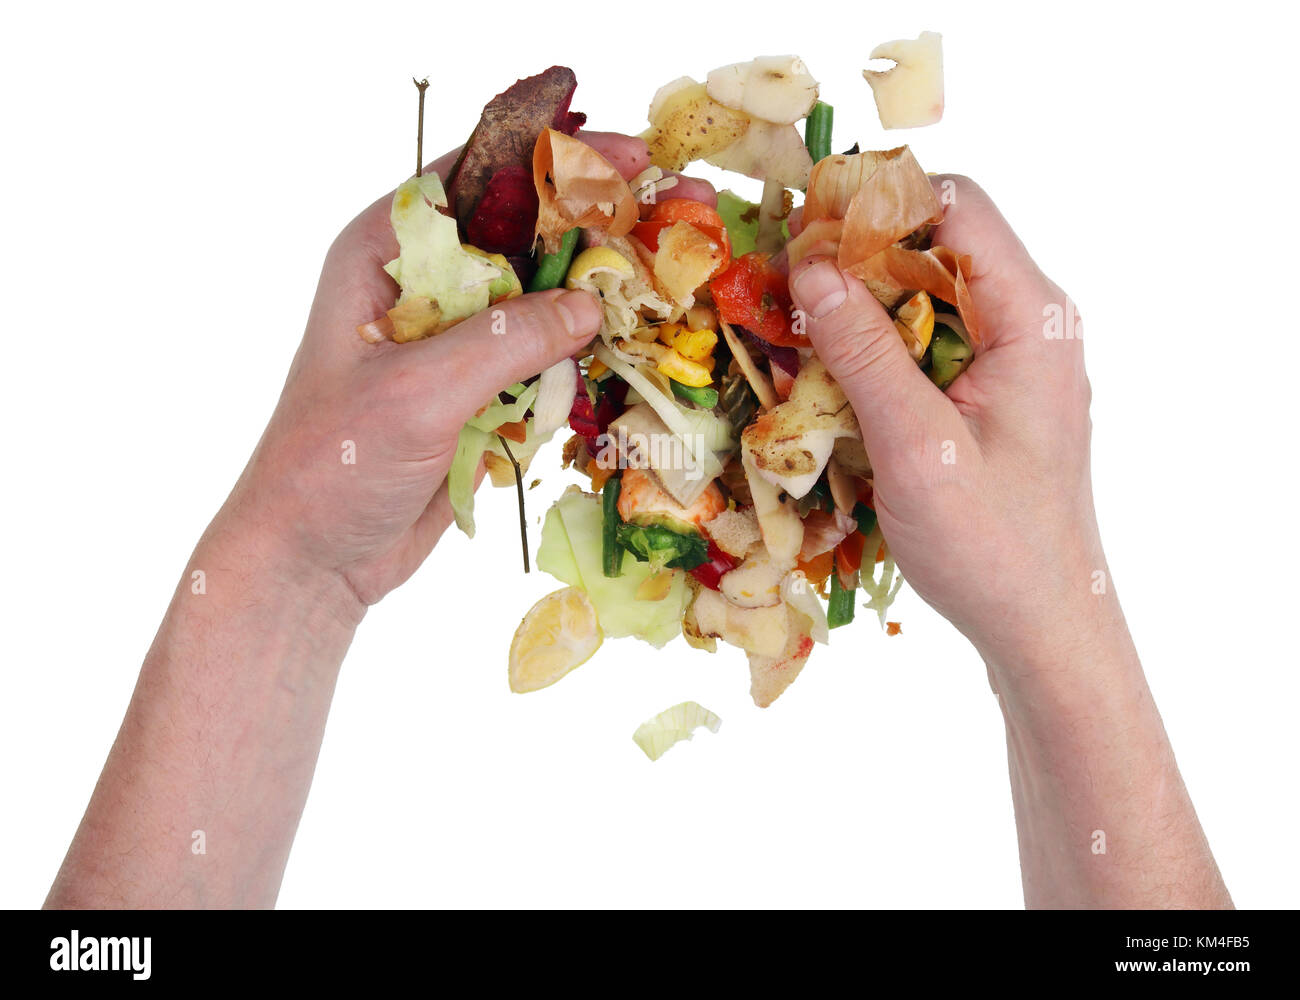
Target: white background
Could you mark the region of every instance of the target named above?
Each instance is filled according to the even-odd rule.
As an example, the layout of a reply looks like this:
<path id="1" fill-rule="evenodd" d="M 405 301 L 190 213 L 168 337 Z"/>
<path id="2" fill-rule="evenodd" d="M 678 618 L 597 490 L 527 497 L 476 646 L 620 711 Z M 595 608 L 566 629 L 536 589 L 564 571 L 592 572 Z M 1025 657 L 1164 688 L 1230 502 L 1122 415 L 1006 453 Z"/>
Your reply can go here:
<path id="1" fill-rule="evenodd" d="M 125 708 L 139 664 L 194 542 L 240 470 L 279 392 L 329 241 L 351 216 L 411 172 L 415 73 L 431 77 L 426 151 L 461 143 L 485 101 L 517 78 L 564 61 L 581 81 L 575 103 L 594 127 L 638 132 L 658 84 L 759 54 L 797 50 L 836 107 L 836 147 L 911 144 L 926 169 L 970 173 L 989 189 L 1047 271 L 1069 290 L 1087 318 L 1097 500 L 1111 567 L 1186 779 L 1227 881 L 1240 906 L 1290 907 L 1300 902 L 1296 791 L 1296 449 L 1294 29 L 1282 4 L 1179 5 L 1169 18 L 1137 6 L 847 4 L 690 6 L 422 3 L 405 6 L 222 4 L 194 14 L 173 5 L 22 6 L 7 13 L 0 64 L 3 116 L 3 490 L 0 495 L 4 646 L 0 696 L 0 906 L 38 906 L 66 849 Z M 895 607 L 905 634 L 887 639 L 866 615 L 817 652 L 796 684 L 768 711 L 752 707 L 743 654 L 613 642 L 558 686 L 523 697 L 507 691 L 505 654 L 518 618 L 555 582 L 520 573 L 513 492 L 483 490 L 474 542 L 451 532 L 416 578 L 369 613 L 344 667 L 313 788 L 280 897 L 283 907 L 497 905 L 1017 907 L 1022 901 L 1000 719 L 979 660 L 955 631 L 906 590 Z M 938 127 L 885 135 L 860 72 L 873 44 L 925 29 L 944 32 L 948 112 Z M 685 698 L 708 705 L 725 723 L 650 765 L 629 738 L 640 721 Z M 545 483 L 528 497 L 537 516 L 565 482 L 552 452 L 537 461 Z"/>

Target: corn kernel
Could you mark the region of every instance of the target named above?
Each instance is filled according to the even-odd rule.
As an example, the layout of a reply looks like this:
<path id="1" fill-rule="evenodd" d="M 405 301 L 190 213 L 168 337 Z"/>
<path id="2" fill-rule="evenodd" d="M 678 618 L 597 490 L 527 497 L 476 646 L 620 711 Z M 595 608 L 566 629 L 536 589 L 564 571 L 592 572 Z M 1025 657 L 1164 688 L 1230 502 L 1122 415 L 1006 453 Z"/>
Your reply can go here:
<path id="1" fill-rule="evenodd" d="M 712 352 L 717 343 L 717 335 L 714 331 L 707 329 L 701 329 L 679 333 L 670 345 L 689 361 L 703 362 Z"/>
<path id="2" fill-rule="evenodd" d="M 687 386 L 701 388 L 710 385 L 713 381 L 710 369 L 697 362 L 686 359 L 674 350 L 668 350 L 657 364 L 658 370 L 677 382 Z"/>
<path id="3" fill-rule="evenodd" d="M 669 347 L 673 347 L 676 337 L 684 331 L 683 327 L 676 323 L 667 322 L 662 324 L 657 328 L 658 338 L 662 343 Z"/>

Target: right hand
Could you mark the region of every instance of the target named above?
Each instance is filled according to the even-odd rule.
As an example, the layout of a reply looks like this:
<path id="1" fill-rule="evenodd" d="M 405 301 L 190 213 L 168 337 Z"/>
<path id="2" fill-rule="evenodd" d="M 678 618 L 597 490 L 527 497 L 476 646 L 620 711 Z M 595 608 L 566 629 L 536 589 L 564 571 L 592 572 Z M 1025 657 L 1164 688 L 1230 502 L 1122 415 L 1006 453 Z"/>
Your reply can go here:
<path id="1" fill-rule="evenodd" d="M 1093 506 L 1089 466 L 1090 394 L 1080 339 L 1048 339 L 1043 308 L 1053 302 L 1066 310 L 1066 295 L 1035 264 L 987 195 L 966 177 L 935 177 L 936 188 L 950 180 L 956 195 L 933 241 L 973 257 L 972 294 L 985 341 L 970 365 L 944 393 L 934 386 L 909 355 L 889 316 L 860 280 L 841 272 L 831 258 L 809 258 L 793 270 L 790 283 L 794 303 L 806 313 L 808 332 L 818 354 L 845 391 L 857 415 L 874 472 L 874 503 L 882 531 L 903 576 L 930 605 L 955 624 L 989 660 L 1030 635 L 1070 639 L 1069 628 L 1086 629 L 1095 571 L 1106 571 Z"/>

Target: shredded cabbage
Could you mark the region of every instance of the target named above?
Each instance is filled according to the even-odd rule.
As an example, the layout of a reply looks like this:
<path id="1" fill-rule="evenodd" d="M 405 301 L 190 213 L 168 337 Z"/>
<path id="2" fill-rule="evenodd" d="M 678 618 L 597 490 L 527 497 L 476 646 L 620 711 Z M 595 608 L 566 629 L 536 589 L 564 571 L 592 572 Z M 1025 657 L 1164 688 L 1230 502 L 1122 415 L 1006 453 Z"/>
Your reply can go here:
<path id="1" fill-rule="evenodd" d="M 570 358 L 565 358 L 543 371 L 537 383 L 539 390 L 533 408 L 539 433 L 548 434 L 566 425 L 576 395 L 578 372 L 577 364 Z"/>
<path id="2" fill-rule="evenodd" d="M 881 580 L 876 581 L 874 564 L 865 558 L 861 570 L 861 588 L 870 596 L 870 600 L 863 605 L 864 609 L 876 611 L 882 628 L 886 625 L 885 615 L 901 588 L 904 579 L 899 574 L 895 580 L 895 563 L 887 549 L 886 554 L 881 564 Z"/>
<path id="3" fill-rule="evenodd" d="M 526 387 L 519 382 L 503 391 L 514 398 L 512 403 L 504 403 L 497 396 L 478 414 L 467 421 L 467 425 L 486 431 L 493 431 L 505 423 L 517 422 L 522 419 L 538 394 L 538 385 L 535 381 L 532 385 Z"/>
<path id="4" fill-rule="evenodd" d="M 709 482 L 721 475 L 724 466 L 715 452 L 729 450 L 735 445 L 731 424 L 708 410 L 686 408 L 679 405 L 671 395 L 632 365 L 619 358 L 603 344 L 597 343 L 594 348 L 595 356 L 631 386 L 658 415 L 670 432 L 677 436 L 704 481 Z"/>
<path id="5" fill-rule="evenodd" d="M 633 735 L 633 739 L 651 761 L 656 760 L 668 749 L 681 740 L 691 740 L 694 729 L 704 726 L 716 735 L 721 725 L 721 718 L 692 700 L 674 706 L 642 724 Z"/>
<path id="6" fill-rule="evenodd" d="M 608 637 L 635 636 L 660 648 L 681 632 L 681 622 L 691 595 L 682 571 L 673 571 L 668 594 L 661 600 L 649 601 L 636 599 L 636 592 L 644 581 L 658 572 L 650 563 L 626 560 L 620 576 L 611 578 L 604 576 L 602 558 L 602 511 L 599 497 L 576 490 L 562 496 L 551 508 L 546 517 L 537 554 L 537 565 L 563 582 L 581 589 L 587 594 L 596 610 L 600 626 Z"/>

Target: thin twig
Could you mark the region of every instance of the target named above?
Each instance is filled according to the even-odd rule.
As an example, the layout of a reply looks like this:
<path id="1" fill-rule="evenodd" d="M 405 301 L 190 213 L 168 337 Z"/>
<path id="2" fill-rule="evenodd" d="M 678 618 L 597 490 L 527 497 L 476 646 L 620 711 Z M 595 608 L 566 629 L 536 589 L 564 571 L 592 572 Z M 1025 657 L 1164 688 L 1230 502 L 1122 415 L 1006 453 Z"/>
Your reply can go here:
<path id="1" fill-rule="evenodd" d="M 417 168 L 414 175 L 418 177 L 422 174 L 423 166 L 423 159 L 422 152 L 423 136 L 425 93 L 429 85 L 428 79 L 418 80 L 412 79 L 419 92 L 419 103 L 417 133 Z"/>
<path id="2" fill-rule="evenodd" d="M 498 439 L 514 469 L 517 491 L 517 497 L 520 521 L 520 528 L 524 570 L 526 574 L 530 572 L 524 490 L 522 482 L 522 472 L 519 464 L 515 459 L 504 436 L 498 433 Z"/>

